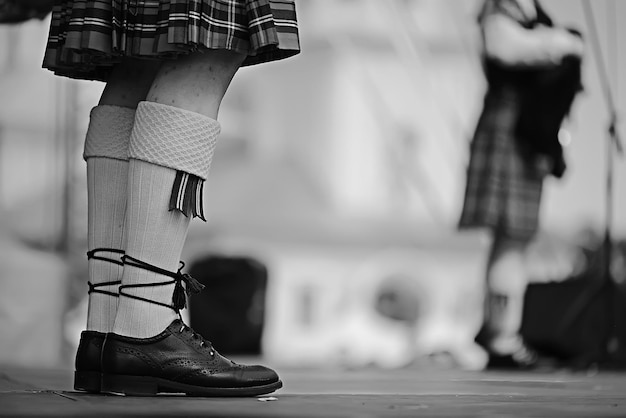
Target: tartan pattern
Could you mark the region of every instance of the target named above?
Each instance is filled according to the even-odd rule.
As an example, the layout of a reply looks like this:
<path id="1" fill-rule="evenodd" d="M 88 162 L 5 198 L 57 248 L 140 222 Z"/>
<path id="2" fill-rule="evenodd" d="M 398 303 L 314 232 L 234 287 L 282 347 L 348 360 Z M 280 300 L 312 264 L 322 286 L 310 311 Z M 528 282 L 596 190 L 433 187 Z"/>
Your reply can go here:
<path id="1" fill-rule="evenodd" d="M 204 49 L 227 49 L 248 55 L 242 65 L 251 65 L 286 58 L 297 54 L 300 50 L 298 28 L 294 0 L 57 0 L 53 9 L 49 35 L 42 67 L 68 77 L 106 81 L 112 66 L 124 57 L 133 57 L 166 59 Z"/>
<path id="2" fill-rule="evenodd" d="M 515 130 L 520 110 L 520 88 L 510 84 L 500 84 L 496 87 L 490 86 L 485 99 L 483 110 L 478 122 L 471 146 L 464 201 L 459 223 L 459 228 L 487 227 L 499 235 L 518 240 L 529 240 L 537 231 L 539 220 L 539 212 L 544 176 L 535 166 L 535 162 L 528 158 L 528 154 L 522 147 L 523 141 L 516 136 Z M 506 15 L 525 27 L 530 23 L 516 0 L 485 0 L 477 20 L 482 24 L 487 16 L 497 13 Z"/>
<path id="3" fill-rule="evenodd" d="M 519 107 L 518 93 L 512 89 L 503 89 L 495 93 L 491 92 L 487 94 L 483 112 L 479 120 L 471 146 L 464 203 L 459 223 L 459 228 L 480 227 L 487 227 L 502 235 L 512 239 L 527 240 L 531 238 L 538 228 L 539 210 L 543 184 L 543 175 L 526 158 L 514 133 Z"/>

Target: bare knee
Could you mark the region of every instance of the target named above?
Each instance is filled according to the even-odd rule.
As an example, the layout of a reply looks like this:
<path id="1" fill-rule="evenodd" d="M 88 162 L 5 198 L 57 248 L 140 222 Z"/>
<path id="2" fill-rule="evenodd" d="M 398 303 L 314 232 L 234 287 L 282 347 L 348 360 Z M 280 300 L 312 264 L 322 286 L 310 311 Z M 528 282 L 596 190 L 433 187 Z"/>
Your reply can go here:
<path id="1" fill-rule="evenodd" d="M 126 59 L 114 67 L 99 102 L 100 105 L 115 105 L 124 107 L 135 108 L 139 102 L 145 100 L 149 90 L 161 66 L 161 62 L 154 60 Z"/>
<path id="2" fill-rule="evenodd" d="M 231 51 L 217 50 L 210 50 L 192 54 L 172 61 L 164 62 L 157 75 L 148 93 L 147 100 L 185 109 L 211 117 L 216 118 L 222 100 L 236 72 L 246 56 Z"/>

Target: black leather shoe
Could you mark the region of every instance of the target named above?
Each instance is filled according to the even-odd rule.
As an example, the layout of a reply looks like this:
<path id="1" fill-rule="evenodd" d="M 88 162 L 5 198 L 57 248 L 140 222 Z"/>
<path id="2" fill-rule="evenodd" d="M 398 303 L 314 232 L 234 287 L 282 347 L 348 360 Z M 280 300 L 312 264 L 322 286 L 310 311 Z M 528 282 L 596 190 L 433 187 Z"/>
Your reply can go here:
<path id="1" fill-rule="evenodd" d="M 557 370 L 563 367 L 562 362 L 557 358 L 547 355 L 524 344 L 513 353 L 504 355 L 489 352 L 489 359 L 486 368 L 488 370 L 525 371 L 540 371 L 544 372 Z"/>
<path id="2" fill-rule="evenodd" d="M 112 333 L 108 333 L 102 352 L 102 391 L 109 393 L 120 393 L 128 395 L 154 395 L 158 393 L 183 393 L 194 396 L 255 396 L 270 393 L 282 387 L 282 383 L 274 370 L 261 366 L 249 366 L 237 364 L 220 355 L 208 342 L 177 318 L 159 335 L 149 338 L 134 338 L 122 336 Z"/>
<path id="3" fill-rule="evenodd" d="M 489 370 L 529 370 L 536 369 L 539 365 L 539 354 L 525 345 L 521 345 L 515 352 L 508 354 L 500 354 L 489 352 L 489 356 L 488 363 L 486 367 Z"/>
<path id="4" fill-rule="evenodd" d="M 99 393 L 101 389 L 101 353 L 106 334 L 101 332 L 87 330 L 82 332 L 75 360 L 74 389 L 94 393 Z M 87 256 L 88 260 L 94 259 L 108 262 L 123 266 L 123 261 L 111 257 L 110 253 L 115 254 L 124 254 L 123 250 L 111 248 L 97 248 L 87 252 Z M 89 289 L 88 295 L 95 293 L 101 294 L 117 298 L 119 293 L 106 290 L 100 288 L 103 287 L 121 285 L 121 280 L 93 284 L 88 282 Z M 97 255 L 102 252 L 109 253 L 104 255 Z"/>
<path id="5" fill-rule="evenodd" d="M 101 353 L 106 334 L 95 331 L 82 331 L 75 361 L 74 389 L 94 393 L 99 393 L 101 389 Z"/>

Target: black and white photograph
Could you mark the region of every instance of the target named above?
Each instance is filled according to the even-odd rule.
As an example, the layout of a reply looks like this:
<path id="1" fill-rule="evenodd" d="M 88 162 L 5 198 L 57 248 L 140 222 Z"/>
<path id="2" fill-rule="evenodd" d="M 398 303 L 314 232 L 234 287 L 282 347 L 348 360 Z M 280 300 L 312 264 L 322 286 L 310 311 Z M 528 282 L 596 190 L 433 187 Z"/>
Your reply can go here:
<path id="1" fill-rule="evenodd" d="M 626 0 L 0 0 L 0 417 L 342 417 L 626 417 L 626 162 L 624 152 L 626 93 Z"/>

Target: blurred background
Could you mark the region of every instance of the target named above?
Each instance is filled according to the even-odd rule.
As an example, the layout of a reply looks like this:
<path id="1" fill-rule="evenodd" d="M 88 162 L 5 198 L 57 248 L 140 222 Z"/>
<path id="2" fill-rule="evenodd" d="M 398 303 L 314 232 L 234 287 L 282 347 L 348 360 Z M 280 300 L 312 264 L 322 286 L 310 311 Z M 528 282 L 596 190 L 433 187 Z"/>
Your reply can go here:
<path id="1" fill-rule="evenodd" d="M 205 191 L 208 222 L 193 221 L 183 256 L 197 276 L 212 275 L 201 267 L 208 257 L 245 258 L 260 273 L 259 290 L 250 293 L 250 303 L 231 316 L 245 321 L 256 344 L 238 347 L 242 354 L 261 354 L 276 364 L 392 368 L 433 361 L 445 352 L 447 366 L 478 369 L 484 365 L 484 353 L 472 342 L 482 316 L 482 285 L 488 240 L 483 234 L 455 230 L 463 196 L 469 145 L 486 87 L 479 61 L 480 44 L 476 21 L 480 0 L 298 0 L 302 53 L 292 59 L 239 70 L 220 110 L 222 134 Z M 86 322 L 86 183 L 82 147 L 90 110 L 97 102 L 104 84 L 59 78 L 40 68 L 48 30 L 48 20 L 0 26 L 0 331 L 0 363 L 57 367 L 71 364 L 80 333 Z M 578 97 L 567 125 L 567 173 L 561 181 L 547 179 L 541 219 L 542 229 L 528 259 L 537 280 L 565 280 L 579 269 L 583 251 L 600 242 L 609 216 L 615 241 L 626 235 L 626 163 L 607 146 L 610 117 L 591 45 L 584 66 L 584 93 Z M 617 108 L 621 110 L 626 93 L 626 28 L 616 23 L 626 20 L 626 3 L 613 0 L 592 0 L 593 17 Z M 558 23 L 590 31 L 582 0 L 543 0 L 544 6 Z M 191 325 L 201 330 L 214 315 L 210 300 L 192 300 Z M 615 178 L 608 212 L 606 178 L 609 166 Z M 231 343 L 205 335 L 219 348 Z M 213 292 L 231 293 L 234 281 Z"/>

